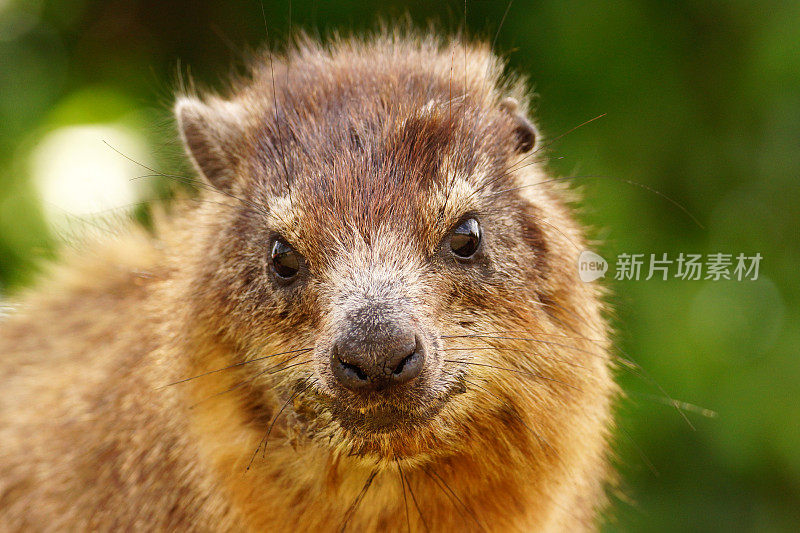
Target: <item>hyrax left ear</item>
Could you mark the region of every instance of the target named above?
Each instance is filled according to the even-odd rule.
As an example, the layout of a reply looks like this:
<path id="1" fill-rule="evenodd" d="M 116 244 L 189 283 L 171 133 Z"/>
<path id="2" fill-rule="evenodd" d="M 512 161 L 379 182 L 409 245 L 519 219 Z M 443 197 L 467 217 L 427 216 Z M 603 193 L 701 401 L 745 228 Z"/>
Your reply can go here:
<path id="1" fill-rule="evenodd" d="M 216 189 L 228 192 L 233 187 L 237 163 L 240 157 L 245 135 L 245 113 L 241 104 L 220 99 L 212 99 L 207 104 L 194 97 L 183 96 L 177 100 L 174 110 L 178 125 L 186 150 L 198 172 Z"/>
<path id="2" fill-rule="evenodd" d="M 509 97 L 502 100 L 499 105 L 501 110 L 509 114 L 514 122 L 514 133 L 515 151 L 518 153 L 527 153 L 535 148 L 538 136 L 538 132 L 535 126 L 519 109 L 519 104 L 517 100 Z"/>

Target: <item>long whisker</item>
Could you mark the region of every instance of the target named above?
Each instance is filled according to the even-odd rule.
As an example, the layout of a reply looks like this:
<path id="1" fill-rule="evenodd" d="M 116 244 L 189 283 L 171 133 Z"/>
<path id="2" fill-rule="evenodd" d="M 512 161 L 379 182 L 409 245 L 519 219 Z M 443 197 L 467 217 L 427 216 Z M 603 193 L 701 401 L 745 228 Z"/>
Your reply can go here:
<path id="1" fill-rule="evenodd" d="M 587 337 L 581 334 L 572 326 L 556 317 L 552 317 L 563 327 L 573 332 L 575 336 L 527 330 L 504 330 L 489 332 L 478 331 L 468 334 L 443 336 L 443 338 L 463 339 L 474 338 L 492 340 L 515 340 L 545 343 L 545 344 L 554 342 L 528 337 L 511 337 L 507 335 L 523 333 L 547 337 L 565 338 L 570 340 L 581 339 L 603 348 L 603 341 Z M 625 358 L 618 354 L 610 353 L 611 354 L 592 352 L 575 346 L 555 344 L 561 347 L 584 352 L 589 355 L 603 359 L 610 357 L 623 364 L 630 369 L 635 369 L 639 366 L 631 360 Z M 584 320 L 579 315 L 557 305 L 534 302 L 544 307 L 550 307 L 568 312 L 578 320 Z M 509 349 L 500 347 L 489 345 L 498 349 Z M 584 321 L 588 326 L 592 325 Z"/>
<path id="2" fill-rule="evenodd" d="M 399 460 L 395 457 L 395 464 L 397 465 L 399 478 L 401 485 L 401 489 L 403 497 L 406 521 L 408 533 L 411 533 L 410 521 L 408 503 L 406 494 L 405 483 L 403 475 L 400 469 L 400 465 Z"/>
<path id="3" fill-rule="evenodd" d="M 231 193 L 217 188 L 190 177 L 174 174 L 169 174 L 161 172 L 138 161 L 125 154 L 103 139 L 103 143 L 119 155 L 131 162 L 147 170 L 156 176 L 168 178 L 187 184 L 191 184 L 232 198 L 262 213 L 266 213 L 263 208 L 249 201 Z"/>
<path id="4" fill-rule="evenodd" d="M 658 390 L 663 396 L 667 398 L 687 425 L 694 431 L 696 428 L 680 408 L 678 401 L 671 397 L 661 385 L 639 364 L 624 350 L 616 345 L 615 350 L 623 355 L 614 355 L 615 360 L 622 363 L 632 372 Z M 548 304 L 541 303 L 541 305 L 565 312 L 597 333 L 599 333 L 595 326 L 589 322 L 577 313 L 553 302 Z M 554 317 L 561 325 L 574 332 L 577 336 L 602 348 L 600 341 L 593 340 L 580 334 L 573 326 L 555 317 Z"/>
<path id="5" fill-rule="evenodd" d="M 509 166 L 502 172 L 498 175 L 482 184 L 473 194 L 479 193 L 499 182 L 507 178 L 516 172 L 522 169 L 552 159 L 548 156 L 540 155 L 535 159 L 532 158 L 559 139 L 576 130 L 606 115 L 601 115 L 582 123 L 561 134 L 520 159 Z"/>
<path id="6" fill-rule="evenodd" d="M 450 335 L 445 337 L 450 338 L 472 338 L 476 336 L 510 335 L 514 334 L 537 335 L 548 337 L 555 337 L 573 340 L 577 337 L 570 335 L 559 333 L 552 333 L 540 331 L 534 331 L 526 329 L 484 331 L 469 329 L 471 328 L 464 328 L 472 333 L 461 335 Z M 589 341 L 598 342 L 603 342 L 599 339 L 591 339 L 578 334 L 578 338 L 584 339 Z"/>
<path id="7" fill-rule="evenodd" d="M 652 462 L 639 445 L 635 441 L 628 431 L 623 427 L 619 426 L 618 428 L 621 433 L 626 437 L 638 454 L 643 462 L 653 474 L 654 476 L 659 477 L 660 473 Z"/>
<path id="8" fill-rule="evenodd" d="M 254 460 L 257 455 L 259 450 L 263 444 L 265 454 L 267 446 L 267 442 L 273 428 L 278 418 L 290 403 L 301 393 L 310 388 L 314 383 L 308 383 L 312 376 L 306 378 L 300 383 L 306 383 L 306 385 L 296 391 L 287 399 L 273 419 L 264 435 L 260 441 L 247 466 L 246 471 L 250 469 Z"/>
<path id="9" fill-rule="evenodd" d="M 498 336 L 475 334 L 472 336 L 442 336 L 442 338 L 474 338 L 496 340 L 512 340 L 534 342 L 564 348 L 599 357 L 606 358 L 605 354 L 597 353 L 577 347 L 561 343 L 530 337 L 520 337 Z"/>
<path id="10" fill-rule="evenodd" d="M 543 163 L 555 159 L 562 159 L 562 157 L 555 158 L 548 156 L 543 156 L 539 158 L 530 160 L 529 159 L 528 163 L 512 171 L 510 168 L 519 163 L 519 162 L 506 168 L 496 175 L 486 180 L 478 187 L 469 194 L 466 199 L 468 201 L 475 199 L 483 192 L 491 188 L 496 184 L 507 179 L 516 171 L 539 163 Z"/>
<path id="11" fill-rule="evenodd" d="M 624 350 L 618 346 L 614 348 L 624 356 L 615 355 L 615 360 L 625 364 L 629 370 L 658 390 L 662 395 L 668 399 L 670 403 L 676 410 L 681 417 L 692 430 L 696 430 L 695 426 L 691 422 L 683 411 L 679 408 L 679 402 L 670 396 L 662 386 L 639 364 Z M 577 313 L 555 303 L 541 305 L 565 312 L 591 329 L 598 332 L 594 325 L 591 324 Z M 575 328 L 561 320 L 556 318 L 560 324 L 572 331 L 579 337 L 584 339 L 602 348 L 600 342 L 588 338 L 579 334 Z"/>
<path id="12" fill-rule="evenodd" d="M 487 93 L 487 83 L 490 78 L 490 70 L 489 70 L 493 63 L 494 54 L 497 42 L 498 39 L 510 10 L 514 0 L 509 0 L 506 7 L 492 41 L 489 49 L 490 53 L 487 58 L 487 63 L 481 86 L 481 94 L 484 98 Z"/>
<path id="13" fill-rule="evenodd" d="M 510 0 L 507 5 L 496 32 L 491 45 L 490 51 L 494 52 L 498 38 L 508 15 L 511 7 L 513 3 L 513 0 Z"/>
<path id="14" fill-rule="evenodd" d="M 570 345 L 533 337 L 520 337 L 504 335 L 502 333 L 518 333 L 514 331 L 501 332 L 497 335 L 493 335 L 489 333 L 480 333 L 461 335 L 442 336 L 443 338 L 464 339 L 495 340 L 514 340 L 528 342 L 537 342 L 542 344 L 551 345 L 576 351 L 584 354 L 603 359 L 608 359 L 609 357 L 627 364 L 631 362 L 614 354 L 610 354 L 603 352 L 597 352 Z M 602 347 L 601 342 L 603 341 L 594 340 L 576 333 L 578 337 L 573 337 L 566 335 L 555 334 L 540 332 L 536 332 L 533 334 L 551 337 L 565 338 L 571 340 L 582 339 Z M 498 347 L 490 344 L 489 346 L 499 349 L 513 350 L 509 348 Z"/>
<path id="15" fill-rule="evenodd" d="M 376 468 L 371 474 L 355 499 L 346 512 L 344 521 L 340 529 L 340 533 L 344 532 L 350 520 L 355 514 L 363 498 L 366 494 L 379 470 Z"/>
<path id="16" fill-rule="evenodd" d="M 517 373 L 552 382 L 558 383 L 572 389 L 583 392 L 580 388 L 569 384 L 559 380 L 528 371 L 488 364 L 455 359 L 445 359 L 444 362 L 462 364 L 489 368 L 507 371 Z"/>
<path id="17" fill-rule="evenodd" d="M 516 348 L 500 347 L 491 345 L 489 346 L 445 348 L 438 350 L 442 352 L 455 351 L 491 350 L 510 351 L 555 361 L 578 368 L 589 370 L 587 367 L 561 358 L 553 357 L 548 354 L 542 354 Z"/>
<path id="18" fill-rule="evenodd" d="M 497 183 L 507 178 L 514 173 L 526 167 L 546 161 L 552 158 L 543 154 L 539 155 L 543 150 L 550 146 L 558 140 L 580 128 L 589 124 L 605 116 L 607 114 L 601 114 L 578 125 L 560 134 L 535 150 L 521 158 L 509 166 L 502 172 L 493 178 L 486 181 L 470 195 L 471 197 L 483 191 Z M 536 159 L 531 159 L 538 156 Z M 555 159 L 562 159 L 560 157 Z"/>
<path id="19" fill-rule="evenodd" d="M 509 410 L 516 419 L 536 438 L 540 445 L 547 448 L 558 458 L 558 453 L 547 440 L 529 426 L 513 408 L 509 409 Z M 470 380 L 464 379 L 464 381 L 469 384 L 480 389 L 500 402 L 504 406 L 508 407 L 508 403 L 484 387 Z"/>
<path id="20" fill-rule="evenodd" d="M 426 521 L 419 505 L 413 491 L 410 481 L 404 474 L 401 466 L 398 461 L 397 465 L 400 472 L 401 476 L 404 480 L 407 487 L 413 503 L 418 513 L 419 518 L 422 522 L 426 532 L 430 532 L 428 525 Z"/>
<path id="21" fill-rule="evenodd" d="M 526 160 L 540 152 L 564 137 L 585 126 L 606 116 L 606 112 L 585 121 L 573 127 L 551 139 L 547 142 L 532 152 L 521 159 L 517 164 Z M 515 164 L 510 169 L 513 173 Z"/>
<path id="22" fill-rule="evenodd" d="M 247 384 L 252 383 L 254 380 L 263 375 L 271 375 L 295 367 L 310 363 L 312 360 L 307 360 L 283 366 L 279 365 L 272 367 L 260 372 L 249 378 L 225 390 L 216 393 L 197 402 L 189 407 L 191 409 L 209 400 L 231 392 L 240 388 Z M 300 355 L 287 359 L 287 362 L 299 356 Z"/>
<path id="23" fill-rule="evenodd" d="M 528 184 L 498 191 L 492 194 L 492 197 L 519 190 L 548 183 L 561 181 L 581 179 L 608 179 L 617 181 L 641 188 L 657 195 L 672 204 L 679 209 L 693 221 L 701 230 L 706 228 L 689 210 L 676 200 L 658 190 L 641 183 L 635 181 L 613 176 L 601 175 L 575 175 L 542 180 L 532 184 Z"/>
<path id="24" fill-rule="evenodd" d="M 245 365 L 254 362 L 263 360 L 282 355 L 307 352 L 313 350 L 313 348 L 304 348 L 302 349 L 296 349 L 250 359 L 213 370 L 194 376 L 176 381 L 157 388 L 156 390 L 160 390 L 164 388 L 189 381 L 220 372 Z"/>
<path id="25" fill-rule="evenodd" d="M 578 244 L 556 225 L 551 223 L 545 219 L 533 213 L 524 212 L 523 216 L 529 217 L 534 219 L 537 224 L 541 224 L 546 226 L 552 229 L 560 235 L 572 245 L 577 251 L 581 252 L 584 247 L 578 246 Z"/>
<path id="26" fill-rule="evenodd" d="M 623 355 L 611 353 L 615 361 L 623 364 L 626 368 L 658 390 L 664 396 L 658 400 L 667 405 L 673 406 L 689 427 L 694 431 L 695 427 L 687 417 L 683 411 L 697 412 L 704 416 L 710 416 L 704 411 L 712 411 L 677 400 L 671 397 L 662 386 L 647 373 L 642 366 L 635 362 L 628 353 L 619 347 L 613 349 Z M 573 332 L 577 337 L 602 348 L 602 341 L 581 335 L 573 326 L 555 317 L 560 325 Z M 588 322 L 579 315 L 557 304 L 549 304 L 541 303 L 541 305 L 566 312 L 577 320 L 594 329 L 593 325 Z M 444 336 L 452 338 L 480 338 L 493 339 L 493 334 L 485 332 L 477 332 L 472 334 Z M 572 338 L 569 336 L 536 332 L 536 335 Z M 518 337 L 513 337 L 508 340 L 530 340 L 535 343 L 537 340 Z M 588 351 L 584 353 L 598 357 L 607 357 L 603 355 Z M 498 331 L 497 334 L 516 333 L 513 331 Z M 570 349 L 580 350 L 577 346 Z M 692 406 L 683 410 L 684 406 Z M 541 340 L 537 342 L 547 343 Z"/>
<path id="27" fill-rule="evenodd" d="M 285 152 L 282 129 L 278 113 L 278 101 L 275 81 L 274 66 L 274 61 L 272 48 L 269 44 L 269 56 L 271 80 L 272 87 L 273 107 L 275 123 L 279 139 L 279 149 L 289 200 L 291 205 L 291 188 L 289 178 L 289 174 Z M 262 15 L 264 20 L 265 32 L 269 39 L 269 31 L 265 14 L 263 0 L 261 0 Z M 286 77 L 288 78 L 288 72 Z"/>
<path id="28" fill-rule="evenodd" d="M 638 396 L 662 403 L 662 404 L 677 407 L 682 410 L 695 413 L 708 418 L 715 418 L 719 415 L 716 411 L 684 401 L 668 399 L 660 396 L 632 391 L 627 391 L 626 396 Z"/>
<path id="29" fill-rule="evenodd" d="M 450 499 L 454 507 L 458 510 L 457 502 L 460 505 L 466 513 L 482 531 L 488 531 L 477 518 L 473 511 L 468 507 L 439 474 L 434 471 L 430 472 L 425 467 L 419 467 Z"/>

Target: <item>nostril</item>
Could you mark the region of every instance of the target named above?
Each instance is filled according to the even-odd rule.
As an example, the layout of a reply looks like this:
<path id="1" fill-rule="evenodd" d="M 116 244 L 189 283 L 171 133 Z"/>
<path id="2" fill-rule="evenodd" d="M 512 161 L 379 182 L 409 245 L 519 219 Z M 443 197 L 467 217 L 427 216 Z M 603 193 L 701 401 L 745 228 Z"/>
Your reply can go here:
<path id="1" fill-rule="evenodd" d="M 330 363 L 331 371 L 338 382 L 345 387 L 352 390 L 367 390 L 375 387 L 375 381 L 369 372 L 369 368 L 358 364 L 353 364 L 357 361 L 350 359 L 351 362 L 343 360 L 335 347 Z"/>
<path id="2" fill-rule="evenodd" d="M 417 377 L 421 372 L 424 362 L 424 353 L 418 341 L 412 352 L 399 361 L 392 370 L 391 378 L 394 383 L 405 383 Z"/>
<path id="3" fill-rule="evenodd" d="M 392 373 L 396 376 L 398 376 L 402 374 L 404 370 L 413 359 L 418 356 L 416 351 L 409 355 L 400 361 L 400 362 L 395 368 Z"/>
<path id="4" fill-rule="evenodd" d="M 339 363 L 344 370 L 350 374 L 354 374 L 359 380 L 365 381 L 369 378 L 362 369 L 356 365 L 352 364 L 339 360 Z"/>

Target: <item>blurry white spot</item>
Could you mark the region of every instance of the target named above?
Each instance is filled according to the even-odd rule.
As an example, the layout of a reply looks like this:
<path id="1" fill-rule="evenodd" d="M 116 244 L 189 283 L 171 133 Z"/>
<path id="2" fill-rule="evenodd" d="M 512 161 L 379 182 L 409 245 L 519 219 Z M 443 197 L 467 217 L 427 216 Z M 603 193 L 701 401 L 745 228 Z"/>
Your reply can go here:
<path id="1" fill-rule="evenodd" d="M 147 170 L 127 159 L 122 154 L 146 165 L 146 144 L 144 140 L 124 127 L 113 124 L 64 127 L 49 133 L 34 150 L 31 156 L 32 175 L 42 197 L 44 209 L 51 223 L 57 227 L 81 218 L 129 213 L 141 197 L 142 183 L 137 177 L 148 174 Z"/>

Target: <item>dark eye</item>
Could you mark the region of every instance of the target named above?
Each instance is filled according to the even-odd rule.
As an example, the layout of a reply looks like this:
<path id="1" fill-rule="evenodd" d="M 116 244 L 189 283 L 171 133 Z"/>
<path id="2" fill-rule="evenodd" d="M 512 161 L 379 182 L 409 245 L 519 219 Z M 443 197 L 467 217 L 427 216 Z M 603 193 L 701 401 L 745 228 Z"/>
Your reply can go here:
<path id="1" fill-rule="evenodd" d="M 453 231 L 450 238 L 450 246 L 453 253 L 460 258 L 465 259 L 471 258 L 476 252 L 481 242 L 481 230 L 478 221 L 474 218 L 467 218 L 461 222 Z"/>
<path id="2" fill-rule="evenodd" d="M 288 244 L 280 239 L 276 239 L 272 247 L 271 256 L 273 269 L 278 277 L 285 281 L 290 280 L 296 276 L 300 268 L 300 255 Z"/>

